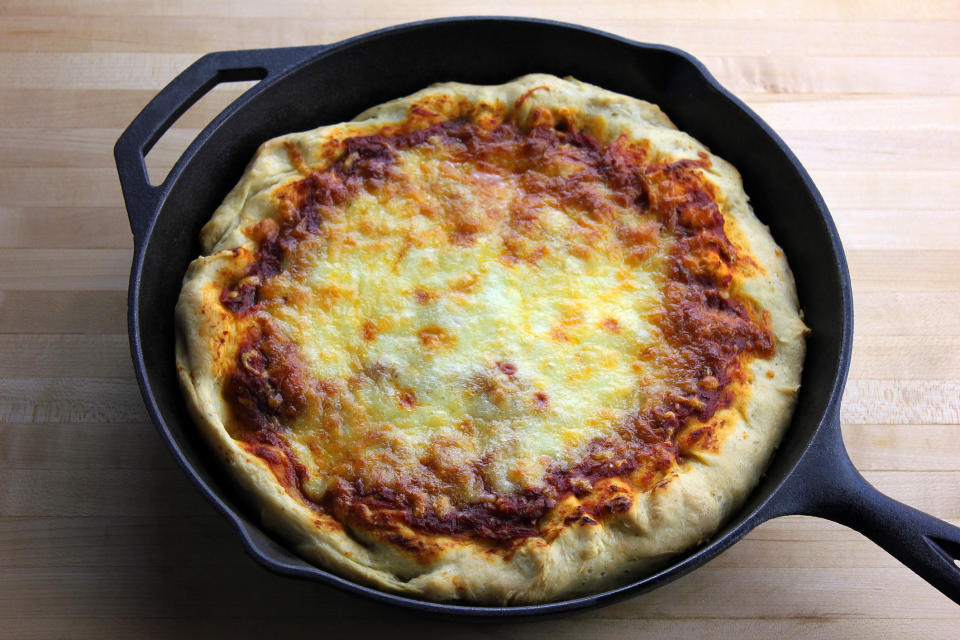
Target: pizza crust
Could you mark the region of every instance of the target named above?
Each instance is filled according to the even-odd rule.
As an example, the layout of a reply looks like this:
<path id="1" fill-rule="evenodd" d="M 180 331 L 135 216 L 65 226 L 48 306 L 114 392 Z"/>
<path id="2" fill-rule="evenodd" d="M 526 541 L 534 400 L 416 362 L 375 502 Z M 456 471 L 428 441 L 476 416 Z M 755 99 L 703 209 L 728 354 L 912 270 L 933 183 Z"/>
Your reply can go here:
<path id="1" fill-rule="evenodd" d="M 729 163 L 709 154 L 712 166 L 704 172 L 722 196 L 727 236 L 758 265 L 755 274 L 738 282 L 738 291 L 769 313 L 769 323 L 776 340 L 776 354 L 770 359 L 751 359 L 737 402 L 714 415 L 730 426 L 715 451 L 697 450 L 663 483 L 646 493 L 630 492 L 629 509 L 598 522 L 573 522 L 549 542 L 531 537 L 509 553 L 491 553 L 489 546 L 435 534 L 426 559 L 343 526 L 292 497 L 263 460 L 240 447 L 225 423 L 230 411 L 219 387 L 224 373 L 221 353 L 236 347 L 237 335 L 223 336 L 223 328 L 231 325 L 229 314 L 218 301 L 224 280 L 241 276 L 257 245 L 244 231 L 272 213 L 271 188 L 301 176 L 288 148 L 293 145 L 310 165 L 325 160 L 310 155 L 328 139 L 374 134 L 386 125 L 404 123 L 412 105 L 430 95 L 442 95 L 473 103 L 512 104 L 528 93 L 520 108 L 529 112 L 539 107 L 564 111 L 607 141 L 621 136 L 650 140 L 652 148 L 681 160 L 710 152 L 690 136 L 677 130 L 657 106 L 573 80 L 538 74 L 488 88 L 447 82 L 370 109 L 351 122 L 283 136 L 262 145 L 241 179 L 201 232 L 204 255 L 190 264 L 176 310 L 176 363 L 187 404 L 197 424 L 243 490 L 259 504 L 267 527 L 281 535 L 299 555 L 340 575 L 396 593 L 436 600 L 461 600 L 491 604 L 534 603 L 585 594 L 620 585 L 668 563 L 672 556 L 707 540 L 740 505 L 755 486 L 789 422 L 799 384 L 807 330 L 801 319 L 792 276 L 782 252 L 750 209 L 737 172 Z"/>

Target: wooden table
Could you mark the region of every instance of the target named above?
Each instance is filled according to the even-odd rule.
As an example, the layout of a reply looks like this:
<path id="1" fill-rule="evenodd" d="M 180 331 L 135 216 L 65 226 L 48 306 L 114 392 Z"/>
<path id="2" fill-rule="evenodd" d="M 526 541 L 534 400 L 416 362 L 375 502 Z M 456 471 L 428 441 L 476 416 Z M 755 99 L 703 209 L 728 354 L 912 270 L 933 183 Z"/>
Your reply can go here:
<path id="1" fill-rule="evenodd" d="M 393 23 L 459 13 L 522 14 L 579 22 L 643 41 L 666 43 L 688 50 L 780 133 L 809 170 L 834 214 L 850 261 L 856 308 L 854 357 L 842 413 L 844 434 L 854 462 L 882 491 L 957 524 L 960 520 L 960 7 L 955 0 L 861 2 L 698 0 L 642 3 L 499 0 L 458 4 L 418 0 L 142 2 L 111 0 L 4 0 L 0 8 L 0 463 L 0 637 L 24 638 L 200 635 L 267 636 L 288 633 L 360 638 L 379 633 L 406 635 L 659 638 L 681 635 L 738 638 L 762 634 L 820 637 L 959 637 L 960 609 L 863 537 L 827 521 L 790 516 L 765 524 L 707 566 L 649 595 L 560 620 L 523 624 L 471 626 L 426 619 L 362 601 L 322 586 L 276 577 L 247 558 L 234 534 L 177 469 L 145 415 L 132 373 L 126 338 L 125 295 L 132 242 L 110 152 L 116 137 L 148 100 L 180 70 L 206 51 L 330 42 Z M 185 116 L 149 157 L 152 174 L 161 176 L 196 132 L 238 92 L 222 87 Z"/>

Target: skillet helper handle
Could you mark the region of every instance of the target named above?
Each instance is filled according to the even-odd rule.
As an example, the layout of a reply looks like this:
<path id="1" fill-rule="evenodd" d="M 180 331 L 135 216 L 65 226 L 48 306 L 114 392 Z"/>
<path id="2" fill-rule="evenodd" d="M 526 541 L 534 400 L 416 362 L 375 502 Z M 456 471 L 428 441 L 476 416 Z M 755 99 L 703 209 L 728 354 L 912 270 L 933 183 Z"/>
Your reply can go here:
<path id="1" fill-rule="evenodd" d="M 220 83 L 259 80 L 286 70 L 302 60 L 323 50 L 325 45 L 314 46 L 217 52 L 203 56 L 180 74 L 157 94 L 136 117 L 119 138 L 114 149 L 116 164 L 135 244 L 140 245 L 170 184 L 174 171 L 158 186 L 151 185 L 145 162 L 146 154 L 177 119 L 202 97 Z"/>
<path id="2" fill-rule="evenodd" d="M 808 449 L 799 465 L 783 487 L 785 500 L 780 503 L 781 515 L 792 514 L 808 515 L 826 518 L 854 529 L 872 540 L 956 603 L 960 605 L 960 567 L 955 561 L 960 559 L 960 528 L 895 500 L 876 490 L 854 467 L 844 447 L 838 418 L 834 418 L 834 424 L 825 427 Z"/>

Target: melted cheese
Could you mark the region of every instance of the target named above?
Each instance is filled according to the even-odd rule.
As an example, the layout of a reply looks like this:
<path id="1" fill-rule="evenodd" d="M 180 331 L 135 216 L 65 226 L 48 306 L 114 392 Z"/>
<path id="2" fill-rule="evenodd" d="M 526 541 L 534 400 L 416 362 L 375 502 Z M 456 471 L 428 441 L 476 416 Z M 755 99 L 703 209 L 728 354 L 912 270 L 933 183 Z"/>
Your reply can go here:
<path id="1" fill-rule="evenodd" d="M 531 199 L 516 175 L 485 172 L 467 163 L 452 163 L 440 147 L 404 151 L 399 159 L 400 175 L 378 193 L 363 192 L 326 223 L 320 236 L 302 243 L 271 287 L 274 302 L 265 307 L 301 350 L 316 379 L 334 383 L 344 393 L 335 435 L 319 416 L 305 417 L 291 433 L 292 444 L 310 469 L 310 492 L 320 496 L 328 483 L 323 458 L 335 465 L 338 443 L 351 442 L 351 455 L 376 460 L 388 449 L 392 460 L 416 466 L 416 452 L 444 445 L 444 454 L 452 465 L 482 458 L 485 478 L 496 491 L 508 492 L 538 484 L 548 463 L 574 461 L 589 440 L 611 433 L 630 409 L 641 405 L 639 377 L 651 374 L 638 366 L 638 353 L 661 341 L 647 316 L 657 307 L 663 280 L 660 253 L 631 266 L 625 259 L 616 230 L 644 225 L 635 209 L 618 209 L 596 221 L 549 196 Z"/>

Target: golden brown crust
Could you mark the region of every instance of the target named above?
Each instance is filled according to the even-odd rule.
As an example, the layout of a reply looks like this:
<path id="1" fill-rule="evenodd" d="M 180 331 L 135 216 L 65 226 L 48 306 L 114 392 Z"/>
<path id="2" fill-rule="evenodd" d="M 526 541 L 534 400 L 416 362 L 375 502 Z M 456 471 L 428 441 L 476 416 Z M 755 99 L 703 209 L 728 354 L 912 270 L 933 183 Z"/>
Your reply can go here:
<path id="1" fill-rule="evenodd" d="M 259 499 L 266 519 L 306 556 L 325 567 L 387 589 L 423 597 L 499 603 L 540 601 L 603 588 L 637 575 L 709 536 L 753 488 L 790 417 L 803 359 L 804 333 L 789 268 L 764 227 L 752 215 L 735 170 L 675 127 L 655 106 L 573 81 L 535 74 L 495 88 L 447 84 L 371 109 L 354 121 L 265 142 L 242 179 L 202 231 L 204 251 L 187 272 L 177 311 L 177 366 L 189 405 L 198 424 L 245 488 Z M 605 269 L 648 280 L 662 310 L 633 308 L 645 301 L 642 282 L 596 289 L 617 299 L 587 305 L 605 312 L 593 319 L 570 287 L 551 292 L 553 326 L 544 326 L 542 306 L 502 301 L 524 282 L 508 278 L 561 274 L 574 263 L 595 271 L 590 282 L 563 275 L 577 290 L 597 286 Z M 522 352 L 477 327 L 465 334 L 447 320 L 481 316 L 488 309 L 523 309 L 522 325 L 507 323 L 512 342 L 579 358 L 576 370 Z M 337 265 L 367 264 L 374 282 L 384 256 L 396 249 L 395 274 L 388 283 L 412 283 L 402 306 L 378 297 L 373 309 L 344 281 L 364 269 L 336 273 Z M 487 237 L 495 238 L 497 267 L 468 269 L 443 284 L 427 271 L 423 257 L 442 248 L 486 259 Z M 539 144 L 524 162 L 536 163 L 536 172 L 502 171 L 497 153 L 477 152 L 478 139 L 501 150 Z M 409 186 L 430 178 L 432 169 L 451 174 L 430 184 L 469 186 L 438 206 Z M 404 216 L 389 208 L 418 198 L 416 218 L 437 223 L 399 234 L 390 224 Z M 364 313 L 341 323 L 353 333 L 318 333 L 300 318 L 307 310 L 334 325 L 346 310 Z M 469 212 L 494 209 L 480 195 L 509 193 L 529 198 L 510 211 L 478 217 Z M 574 384 L 615 391 L 599 408 L 566 397 Z M 428 379 L 448 373 L 466 389 L 452 401 Z M 579 412 L 600 426 L 593 430 L 565 424 L 560 416 Z M 600 222 L 575 234 L 557 211 L 577 221 L 594 214 Z M 456 142 L 475 150 L 452 165 L 444 160 Z M 463 353 L 489 363 L 464 377 Z M 550 367 L 585 379 L 553 384 Z M 410 451 L 412 433 L 430 436 L 419 451 Z M 398 371 L 385 357 L 413 353 Z M 636 351 L 634 365 L 622 356 L 625 346 Z M 493 433 L 506 444 L 482 445 Z M 313 255 L 340 252 L 318 264 Z M 410 325 L 410 314 L 426 314 Z"/>

